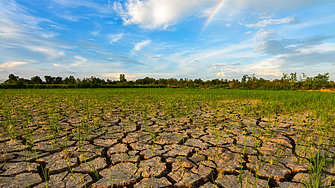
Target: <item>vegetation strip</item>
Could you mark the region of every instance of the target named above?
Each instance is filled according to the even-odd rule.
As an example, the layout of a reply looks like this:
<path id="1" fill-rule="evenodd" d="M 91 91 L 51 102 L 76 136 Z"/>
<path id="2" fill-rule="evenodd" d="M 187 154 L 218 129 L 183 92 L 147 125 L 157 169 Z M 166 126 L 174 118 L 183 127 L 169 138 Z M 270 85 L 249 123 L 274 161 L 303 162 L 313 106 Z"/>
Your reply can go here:
<path id="1" fill-rule="evenodd" d="M 261 78 L 258 79 L 255 75 L 249 76 L 247 74 L 242 77 L 241 81 L 235 79 L 231 80 L 225 79 L 214 79 L 205 81 L 200 78 L 195 79 L 181 78 L 179 80 L 175 78 L 162 78 L 156 79 L 147 77 L 135 80 L 127 80 L 124 74 L 120 74 L 119 80 L 112 80 L 108 79 L 106 80 L 92 76 L 90 78 L 76 79 L 71 75 L 65 78 L 60 77 L 44 76 L 45 82 L 38 76 L 32 77 L 29 81 L 29 79 L 20 78 L 11 73 L 5 83 L 0 84 L 0 88 L 5 89 L 34 88 L 38 89 L 55 88 L 131 88 L 162 88 L 166 87 L 177 88 L 198 88 L 205 89 L 222 88 L 258 89 L 265 90 L 319 90 L 329 92 L 335 92 L 335 82 L 329 80 L 330 76 L 329 73 L 319 74 L 314 77 L 308 77 L 303 72 L 298 80 L 297 73 L 285 74 L 284 72 L 283 75 L 280 79 L 268 80 Z"/>

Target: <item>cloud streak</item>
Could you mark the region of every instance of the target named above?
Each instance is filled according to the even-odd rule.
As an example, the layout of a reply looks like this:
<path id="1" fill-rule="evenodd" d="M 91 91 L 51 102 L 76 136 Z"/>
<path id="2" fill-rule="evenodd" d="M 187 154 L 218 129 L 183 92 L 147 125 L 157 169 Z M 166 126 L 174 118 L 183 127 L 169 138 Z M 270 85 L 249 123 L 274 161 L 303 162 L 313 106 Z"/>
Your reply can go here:
<path id="1" fill-rule="evenodd" d="M 96 51 L 99 53 L 106 55 L 109 60 L 107 61 L 119 62 L 125 64 L 126 64 L 143 65 L 144 65 L 144 64 L 134 59 L 124 56 L 116 54 L 109 52 Z"/>
<path id="2" fill-rule="evenodd" d="M 112 44 L 118 41 L 122 38 L 123 34 L 121 33 L 119 34 L 114 35 L 112 34 L 108 35 L 108 37 L 110 40 L 110 44 Z"/>
<path id="3" fill-rule="evenodd" d="M 142 49 L 144 47 L 150 44 L 151 42 L 151 40 L 146 40 L 142 42 L 140 42 L 135 44 L 134 49 L 134 50 L 138 51 Z"/>
<path id="4" fill-rule="evenodd" d="M 108 1 L 108 3 L 103 5 L 95 3 L 91 1 L 81 0 L 51 0 L 54 2 L 62 6 L 73 8 L 81 6 L 86 7 L 92 9 L 92 8 L 96 10 L 101 13 L 108 14 L 112 13 L 113 11 L 112 6 L 110 3 L 110 1 Z"/>
<path id="5" fill-rule="evenodd" d="M 260 34 L 256 35 L 255 40 L 258 42 L 262 40 L 263 42 L 258 43 L 255 47 L 255 51 L 261 52 L 264 53 L 271 55 L 277 55 L 294 54 L 298 53 L 307 48 L 313 47 L 313 46 L 322 44 L 324 41 L 333 38 L 335 38 L 335 36 L 331 35 L 327 36 L 323 35 L 316 35 L 308 37 L 300 38 L 286 39 L 282 38 L 276 39 L 269 39 L 268 34 L 266 34 L 270 32 L 264 32 L 267 37 L 263 37 L 259 38 Z"/>
<path id="6" fill-rule="evenodd" d="M 265 27 L 269 25 L 286 24 L 298 24 L 302 22 L 296 18 L 298 17 L 295 15 L 296 16 L 289 17 L 278 19 L 271 19 L 259 21 L 258 23 L 254 24 L 246 24 L 245 26 L 250 28 L 251 27 Z"/>
<path id="7" fill-rule="evenodd" d="M 1 64 L 0 67 L 3 68 L 10 68 L 22 65 L 28 64 L 28 62 L 18 61 L 13 61 L 15 62 L 10 62 Z"/>

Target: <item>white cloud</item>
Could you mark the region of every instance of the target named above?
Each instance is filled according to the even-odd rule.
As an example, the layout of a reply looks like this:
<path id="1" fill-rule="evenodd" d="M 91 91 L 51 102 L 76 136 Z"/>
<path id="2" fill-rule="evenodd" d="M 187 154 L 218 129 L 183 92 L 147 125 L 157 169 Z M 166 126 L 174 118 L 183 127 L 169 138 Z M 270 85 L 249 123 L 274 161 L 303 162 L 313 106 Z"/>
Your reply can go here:
<path id="1" fill-rule="evenodd" d="M 84 16 L 77 15 L 73 15 L 66 13 L 56 13 L 57 16 L 70 21 L 77 22 L 81 19 L 88 19 L 88 17 Z"/>
<path id="2" fill-rule="evenodd" d="M 113 80 L 119 79 L 120 75 L 121 74 L 123 73 L 105 73 L 100 76 L 107 78 L 111 78 Z M 127 79 L 128 75 L 126 75 L 126 79 Z"/>
<path id="3" fill-rule="evenodd" d="M 51 64 L 55 67 L 60 67 L 67 68 L 81 66 L 81 67 L 85 66 L 89 66 L 87 67 L 91 66 L 89 64 L 91 63 L 85 64 L 88 60 L 88 59 L 77 55 L 73 57 L 75 58 L 74 60 L 72 59 L 68 61 L 69 62 L 65 64 L 53 63 Z"/>
<path id="4" fill-rule="evenodd" d="M 108 24 L 116 24 L 116 22 L 110 21 L 108 21 L 104 23 Z"/>
<path id="5" fill-rule="evenodd" d="M 0 65 L 1 68 L 10 68 L 26 64 L 28 64 L 28 62 L 17 61 L 13 61 L 13 62 L 4 63 Z"/>
<path id="6" fill-rule="evenodd" d="M 284 24 L 297 24 L 301 22 L 298 19 L 297 21 L 297 17 L 295 14 L 295 16 L 283 18 L 281 19 L 271 19 L 259 21 L 258 23 L 254 24 L 247 24 L 244 26 L 249 27 L 266 27 L 267 25 Z"/>
<path id="7" fill-rule="evenodd" d="M 246 73 L 255 73 L 258 75 L 275 78 L 276 77 L 280 77 L 283 72 L 294 72 L 301 71 L 306 73 L 307 70 L 311 74 L 317 74 L 323 71 L 329 71 L 324 67 L 331 67 L 335 56 L 335 43 L 324 43 L 324 41 L 334 38 L 334 36 L 317 35 L 306 37 L 286 39 L 282 36 L 277 36 L 276 31 L 265 31 L 262 29 L 257 32 L 255 36 L 255 40 L 257 43 L 255 46 L 255 51 L 269 55 L 273 55 L 273 57 L 264 59 L 245 66 L 240 70 Z M 323 64 L 327 64 L 327 66 L 319 66 Z"/>
<path id="8" fill-rule="evenodd" d="M 116 54 L 110 52 L 96 51 L 97 52 L 105 55 L 108 56 L 108 61 L 110 61 L 122 64 L 128 64 L 143 65 L 143 63 L 142 63 L 137 60 L 124 56 Z"/>
<path id="9" fill-rule="evenodd" d="M 158 58 L 162 56 L 163 55 L 156 55 L 152 56 L 148 56 L 148 58 Z"/>
<path id="10" fill-rule="evenodd" d="M 277 59 L 278 58 L 268 58 L 254 63 L 243 66 L 243 68 L 239 71 L 244 74 L 247 73 L 253 74 L 254 73 L 259 76 L 273 76 L 280 77 L 282 73 L 282 69 L 280 67 L 282 61 Z"/>
<path id="11" fill-rule="evenodd" d="M 25 30 L 32 31 L 30 30 L 37 31 L 41 31 L 42 29 L 39 25 L 39 23 L 43 22 L 47 22 L 54 23 L 48 19 L 45 18 L 35 17 L 30 14 L 26 11 L 24 7 L 14 2 L 14 1 L 9 0 L 4 2 L 0 2 L 0 33 L 7 33 L 18 32 L 22 31 L 23 27 Z"/>
<path id="12" fill-rule="evenodd" d="M 114 43 L 121 39 L 123 35 L 122 32 L 121 34 L 111 35 L 113 34 L 108 35 L 108 37 L 110 40 L 110 44 Z"/>
<path id="13" fill-rule="evenodd" d="M 264 32 L 263 31 L 258 34 L 255 35 L 255 41 L 258 42 L 262 41 L 262 43 L 257 43 L 255 47 L 255 51 L 261 52 L 264 53 L 271 55 L 297 54 L 298 54 L 305 49 L 309 49 L 314 47 L 314 46 L 323 44 L 324 41 L 335 37 L 335 36 L 316 35 L 307 37 L 297 38 L 287 39 L 278 36 L 277 38 L 272 37 L 274 33 L 270 31 Z"/>
<path id="14" fill-rule="evenodd" d="M 255 37 L 255 42 L 266 41 L 264 40 L 275 38 L 273 37 L 277 36 L 277 32 L 273 30 L 263 31 L 265 30 L 261 29 L 255 34 L 254 39 Z"/>
<path id="15" fill-rule="evenodd" d="M 207 51 L 200 53 L 196 54 L 196 57 L 195 57 L 186 64 L 189 64 L 198 61 L 202 59 L 204 59 L 215 56 L 221 54 L 226 54 L 237 51 L 252 48 L 254 47 L 254 43 L 253 45 L 252 40 L 246 40 L 248 41 L 244 41 L 238 44 L 233 44 L 223 48 L 224 49 L 218 50 Z"/>
<path id="16" fill-rule="evenodd" d="M 227 66 L 227 64 L 225 63 L 220 63 L 216 64 L 213 64 L 212 66 L 217 68 L 220 67 Z"/>
<path id="17" fill-rule="evenodd" d="M 161 28 L 165 29 L 169 26 L 174 24 L 183 18 L 189 16 L 198 14 L 205 11 L 209 8 L 213 8 L 221 0 L 158 0 L 149 0 L 145 1 L 135 0 L 127 0 L 123 8 L 121 3 L 117 2 L 114 3 L 114 10 L 120 15 L 123 20 L 125 25 L 132 24 L 138 24 L 144 28 L 151 29 L 157 28 Z"/>
<path id="18" fill-rule="evenodd" d="M 87 59 L 80 56 L 75 56 L 75 58 L 82 62 L 86 62 L 87 60 Z"/>
<path id="19" fill-rule="evenodd" d="M 220 72 L 215 75 L 218 77 L 222 77 L 222 78 L 226 77 L 225 73 L 221 70 Z"/>
<path id="20" fill-rule="evenodd" d="M 154 29 L 158 28 L 165 29 L 190 16 L 197 17 L 197 18 L 206 17 L 212 12 L 214 7 L 223 0 L 144 0 L 125 0 L 125 3 L 121 4 L 121 2 L 114 2 L 113 8 L 122 19 L 125 25 L 132 24 L 137 24 L 146 29 Z M 241 12 L 262 13 L 267 12 L 272 13 L 278 11 L 291 11 L 306 6 L 317 3 L 326 3 L 330 0 L 283 0 L 279 1 L 259 0 L 226 0 L 224 3 L 221 11 L 229 17 L 237 15 Z M 279 19 L 274 19 L 264 20 L 255 24 L 248 24 L 247 27 L 264 27 L 270 24 L 277 24 L 288 23 L 292 24 L 300 22 L 296 18 L 296 16 Z"/>
<path id="21" fill-rule="evenodd" d="M 323 44 L 312 46 L 305 49 L 300 50 L 303 52 L 304 51 L 312 51 L 327 52 L 335 52 L 335 43 L 323 43 Z"/>
<path id="22" fill-rule="evenodd" d="M 91 35 L 98 35 L 100 31 L 93 31 L 89 33 L 93 34 Z"/>
<path id="23" fill-rule="evenodd" d="M 64 66 L 60 64 L 53 63 L 53 66 L 58 67 Z"/>
<path id="24" fill-rule="evenodd" d="M 50 58 L 57 58 L 65 55 L 66 54 L 62 51 L 60 51 L 56 49 L 50 47 L 42 46 L 44 47 L 40 46 L 27 46 L 26 48 L 30 49 L 30 50 L 43 53 L 49 55 Z"/>
<path id="25" fill-rule="evenodd" d="M 0 1 L 0 43 L 8 46 L 14 50 L 11 52 L 7 50 L 10 48 L 6 48 L 0 51 L 0 56 L 4 58 L 8 61 L 13 61 L 17 59 L 38 59 L 42 61 L 48 60 L 61 57 L 65 55 L 65 53 L 62 48 L 63 41 L 57 41 L 51 38 L 59 34 L 52 32 L 50 32 L 39 26 L 43 25 L 47 22 L 48 25 L 52 24 L 57 25 L 57 24 L 47 19 L 33 16 L 26 10 L 31 10 L 11 0 L 6 1 Z M 15 53 L 14 58 L 12 53 Z"/>
<path id="26" fill-rule="evenodd" d="M 80 56 L 75 56 L 76 59 L 78 59 L 71 64 L 69 65 L 72 66 L 78 66 L 83 64 L 88 61 L 87 60 L 87 59 Z"/>
<path id="27" fill-rule="evenodd" d="M 145 40 L 145 41 L 137 43 L 136 45 L 135 43 L 134 50 L 139 51 L 140 50 L 145 46 L 146 46 L 151 43 L 151 40 Z"/>
<path id="28" fill-rule="evenodd" d="M 50 34 L 42 33 L 41 32 L 41 36 L 44 38 L 51 38 L 55 36 L 55 34 L 51 33 Z"/>
<path id="29" fill-rule="evenodd" d="M 79 0 L 54 0 L 52 1 L 59 4 L 59 5 L 68 7 L 73 8 L 80 6 L 82 6 L 97 10 L 98 12 L 106 14 L 110 14 L 112 11 L 112 7 L 110 3 L 110 1 L 108 1 L 108 4 L 104 4 L 102 5 L 95 3 L 91 2 L 93 1 Z"/>
<path id="30" fill-rule="evenodd" d="M 241 62 L 245 61 L 246 62 L 250 60 L 246 57 L 242 57 L 242 60 L 235 61 L 237 62 Z"/>
<path id="31" fill-rule="evenodd" d="M 64 28 L 58 25 L 55 25 L 51 24 L 50 26 L 56 29 L 63 30 Z"/>
<path id="32" fill-rule="evenodd" d="M 211 13 L 213 10 L 212 8 L 208 8 L 208 9 L 201 11 L 200 14 L 199 14 L 194 15 L 198 18 L 208 17 Z"/>
<path id="33" fill-rule="evenodd" d="M 275 11 L 291 11 L 304 7 L 314 4 L 322 4 L 320 3 L 326 4 L 330 4 L 328 3 L 333 1 L 329 0 L 270 0 L 272 1 L 266 0 L 225 0 L 225 5 L 229 6 L 230 9 L 235 9 L 240 10 L 257 13 L 272 13 Z"/>

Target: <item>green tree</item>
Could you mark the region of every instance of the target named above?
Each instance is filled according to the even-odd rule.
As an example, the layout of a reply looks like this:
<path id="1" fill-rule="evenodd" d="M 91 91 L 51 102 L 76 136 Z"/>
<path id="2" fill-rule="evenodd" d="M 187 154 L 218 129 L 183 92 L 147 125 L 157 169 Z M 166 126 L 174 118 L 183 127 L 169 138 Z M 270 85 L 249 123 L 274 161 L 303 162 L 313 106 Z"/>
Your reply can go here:
<path id="1" fill-rule="evenodd" d="M 57 78 L 50 76 L 45 75 L 47 76 L 44 76 L 46 84 L 54 84 L 55 83 L 55 79 Z"/>
<path id="2" fill-rule="evenodd" d="M 65 84 L 76 84 L 76 80 L 71 74 L 70 76 L 65 78 L 64 81 Z"/>
<path id="3" fill-rule="evenodd" d="M 62 84 L 63 82 L 63 81 L 62 77 L 59 76 L 55 78 L 55 84 Z"/>
<path id="4" fill-rule="evenodd" d="M 127 81 L 124 74 L 120 74 L 120 78 L 119 76 L 120 80 L 120 82 L 127 82 Z"/>
<path id="5" fill-rule="evenodd" d="M 31 79 L 31 83 L 36 84 L 42 84 L 42 79 L 38 76 L 33 77 Z"/>
<path id="6" fill-rule="evenodd" d="M 194 81 L 195 84 L 203 85 L 203 80 L 200 78 L 196 79 Z"/>
<path id="7" fill-rule="evenodd" d="M 6 83 L 15 84 L 16 84 L 19 78 L 20 77 L 13 75 L 15 74 L 11 74 L 8 76 L 8 80 L 6 80 Z"/>
<path id="8" fill-rule="evenodd" d="M 318 75 L 314 77 L 314 81 L 316 82 L 317 89 L 321 89 L 320 88 L 329 86 L 329 77 L 330 79 L 329 73 L 320 74 L 320 72 Z"/>

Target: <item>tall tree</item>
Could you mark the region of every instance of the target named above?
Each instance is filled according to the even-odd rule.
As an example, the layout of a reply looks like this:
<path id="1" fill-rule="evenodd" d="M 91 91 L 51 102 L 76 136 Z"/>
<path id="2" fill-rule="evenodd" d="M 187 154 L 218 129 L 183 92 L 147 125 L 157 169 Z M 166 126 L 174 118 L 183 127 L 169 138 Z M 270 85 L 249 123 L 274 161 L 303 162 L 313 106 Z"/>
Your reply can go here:
<path id="1" fill-rule="evenodd" d="M 46 83 L 47 84 L 54 84 L 55 83 L 55 79 L 57 78 L 50 76 L 45 75 L 47 76 L 44 76 Z"/>
<path id="2" fill-rule="evenodd" d="M 120 82 L 126 82 L 127 81 L 124 74 L 120 74 L 120 78 L 119 76 L 120 80 Z"/>
<path id="3" fill-rule="evenodd" d="M 55 83 L 56 84 L 62 84 L 63 82 L 63 81 L 62 77 L 58 76 L 57 78 L 56 76 Z"/>
<path id="4" fill-rule="evenodd" d="M 8 80 L 6 82 L 14 84 L 17 83 L 17 82 L 19 78 L 20 77 L 13 75 L 15 74 L 11 74 L 8 76 Z"/>
<path id="5" fill-rule="evenodd" d="M 42 84 L 42 79 L 38 76 L 33 77 L 31 79 L 31 83 L 36 84 Z"/>

